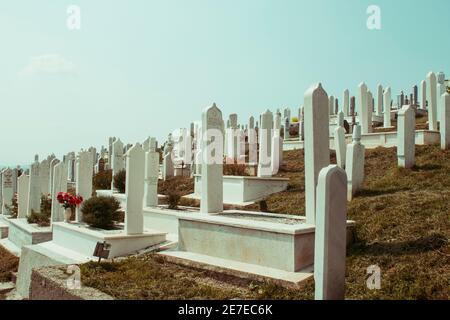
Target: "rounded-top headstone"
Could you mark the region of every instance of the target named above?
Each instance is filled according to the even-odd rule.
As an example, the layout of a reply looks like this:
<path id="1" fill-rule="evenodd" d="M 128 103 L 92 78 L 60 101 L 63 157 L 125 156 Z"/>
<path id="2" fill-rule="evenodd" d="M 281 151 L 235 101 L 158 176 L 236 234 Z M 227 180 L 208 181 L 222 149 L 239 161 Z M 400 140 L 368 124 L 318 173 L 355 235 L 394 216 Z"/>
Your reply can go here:
<path id="1" fill-rule="evenodd" d="M 353 137 L 353 141 L 360 142 L 361 140 L 361 127 L 360 125 L 356 125 L 354 128 Z"/>

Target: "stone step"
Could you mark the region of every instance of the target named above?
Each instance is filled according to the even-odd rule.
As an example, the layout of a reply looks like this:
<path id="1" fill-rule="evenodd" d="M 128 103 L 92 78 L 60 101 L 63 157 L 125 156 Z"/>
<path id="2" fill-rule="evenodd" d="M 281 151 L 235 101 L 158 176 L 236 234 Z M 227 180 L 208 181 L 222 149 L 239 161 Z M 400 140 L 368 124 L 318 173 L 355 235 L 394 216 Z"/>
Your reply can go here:
<path id="1" fill-rule="evenodd" d="M 8 282 L 4 283 L 0 283 L 0 294 L 4 294 L 9 292 L 15 288 L 15 283 L 11 282 Z"/>

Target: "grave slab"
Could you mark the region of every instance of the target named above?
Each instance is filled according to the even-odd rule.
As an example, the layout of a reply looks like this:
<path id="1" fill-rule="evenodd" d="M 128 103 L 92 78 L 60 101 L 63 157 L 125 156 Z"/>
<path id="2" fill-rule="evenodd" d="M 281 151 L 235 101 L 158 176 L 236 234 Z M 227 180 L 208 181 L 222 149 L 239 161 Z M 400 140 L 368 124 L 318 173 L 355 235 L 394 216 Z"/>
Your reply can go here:
<path id="1" fill-rule="evenodd" d="M 260 201 L 275 193 L 281 192 L 287 189 L 289 179 L 285 178 L 269 178 L 261 177 L 239 176 L 223 176 L 223 200 L 225 204 L 237 205 L 244 206 L 252 204 L 255 202 Z M 202 175 L 195 175 L 194 193 L 187 196 L 188 198 L 199 199 L 201 198 L 202 188 Z"/>
<path id="2" fill-rule="evenodd" d="M 69 223 L 62 222 L 53 224 L 53 243 L 57 245 L 68 249 L 88 258 L 92 257 L 95 248 L 97 243 L 106 241 L 111 247 L 109 257 L 110 258 L 132 254 L 140 250 L 162 243 L 166 241 L 166 233 L 154 230 L 147 229 L 141 234 L 136 234 L 126 235 L 123 230 L 105 230 L 92 228 L 85 224 L 81 223 Z"/>
<path id="3" fill-rule="evenodd" d="M 32 224 L 28 223 L 27 219 L 10 219 L 9 221 L 10 225 L 9 226 L 8 239 L 3 240 L 5 245 L 10 248 L 14 252 L 18 253 L 19 256 L 23 246 L 41 243 L 52 240 L 52 234 L 51 227 L 41 227 L 36 224 Z"/>

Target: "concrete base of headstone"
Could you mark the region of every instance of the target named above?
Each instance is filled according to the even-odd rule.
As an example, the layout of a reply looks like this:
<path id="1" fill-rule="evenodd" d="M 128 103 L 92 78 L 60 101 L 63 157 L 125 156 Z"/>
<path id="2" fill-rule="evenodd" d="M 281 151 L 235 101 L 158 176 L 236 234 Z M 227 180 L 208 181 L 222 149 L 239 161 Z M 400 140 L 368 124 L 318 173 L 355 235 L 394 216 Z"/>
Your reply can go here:
<path id="1" fill-rule="evenodd" d="M 179 218 L 191 215 L 198 215 L 199 209 L 195 208 L 179 207 L 180 210 L 172 210 L 162 207 L 147 207 L 143 209 L 144 223 L 144 228 L 148 229 L 152 229 L 167 233 L 167 240 L 173 242 L 178 242 Z"/>
<path id="2" fill-rule="evenodd" d="M 72 253 L 68 254 L 65 249 L 52 245 L 52 242 L 46 242 L 38 245 L 24 246 L 22 249 L 22 253 L 20 259 L 17 277 L 16 288 L 18 294 L 24 298 L 29 298 L 32 270 L 39 267 L 61 265 L 70 265 L 84 263 L 88 261 Z"/>
<path id="3" fill-rule="evenodd" d="M 269 195 L 284 191 L 287 189 L 289 179 L 285 178 L 265 178 L 246 176 L 223 176 L 223 200 L 224 204 L 228 204 L 244 206 L 267 198 Z M 202 191 L 202 175 L 195 175 L 194 194 L 188 195 L 187 198 L 200 199 Z"/>
<path id="4" fill-rule="evenodd" d="M 53 224 L 53 238 L 52 243 L 58 246 L 71 250 L 88 259 L 92 258 L 95 248 L 98 242 L 105 242 L 111 245 L 109 256 L 111 258 L 133 254 L 139 251 L 162 243 L 166 241 L 166 233 L 153 230 L 145 230 L 143 234 L 130 235 L 126 235 L 123 230 L 107 230 L 95 229 L 81 223 L 70 223 L 61 222 Z"/>
<path id="5" fill-rule="evenodd" d="M 179 217 L 179 241 L 177 255 L 182 256 L 182 252 L 242 263 L 259 267 L 280 270 L 284 272 L 298 272 L 312 265 L 314 260 L 314 245 L 315 227 L 305 223 L 305 217 L 231 210 L 219 215 L 202 215 L 198 214 L 183 217 Z M 352 240 L 351 232 L 354 222 L 348 221 L 350 235 L 347 239 Z"/>
<path id="6" fill-rule="evenodd" d="M 52 240 L 52 234 L 51 227 L 40 227 L 36 224 L 29 224 L 26 219 L 10 219 L 10 222 L 8 234 L 8 238 L 2 240 L 2 244 L 10 250 L 18 255 L 20 255 L 22 247 L 28 245 L 38 244 L 44 242 Z"/>
<path id="7" fill-rule="evenodd" d="M 197 263 L 240 272 L 250 275 L 263 276 L 296 283 L 308 278 L 312 273 L 312 265 L 314 261 L 314 245 L 315 227 L 305 223 L 305 217 L 255 212 L 228 210 L 219 215 L 191 214 L 179 216 L 179 241 L 177 250 L 162 251 L 162 254 L 193 263 Z M 348 220 L 348 231 L 347 238 L 349 244 L 352 240 L 354 222 Z"/>
<path id="8" fill-rule="evenodd" d="M 174 169 L 174 176 L 177 177 L 183 176 L 185 177 L 189 177 L 191 176 L 191 172 L 190 168 L 187 167 L 181 168 L 181 166 L 175 166 Z"/>
<path id="9" fill-rule="evenodd" d="M 391 148 L 397 146 L 397 132 L 393 131 L 394 132 L 385 132 L 365 134 L 362 135 L 361 142 L 365 147 L 367 149 L 374 149 L 380 147 Z M 434 145 L 440 143 L 440 135 L 439 131 L 421 130 L 415 130 L 415 145 Z M 283 151 L 298 150 L 302 150 L 304 145 L 303 141 L 297 141 L 284 141 L 283 146 Z M 330 136 L 330 149 L 334 151 L 334 138 Z M 347 134 L 346 137 L 346 144 L 351 143 L 352 139 L 352 135 Z"/>
<path id="10" fill-rule="evenodd" d="M 0 239 L 3 239 L 8 237 L 8 231 L 9 227 L 8 224 L 7 224 L 1 220 L 0 221 Z"/>

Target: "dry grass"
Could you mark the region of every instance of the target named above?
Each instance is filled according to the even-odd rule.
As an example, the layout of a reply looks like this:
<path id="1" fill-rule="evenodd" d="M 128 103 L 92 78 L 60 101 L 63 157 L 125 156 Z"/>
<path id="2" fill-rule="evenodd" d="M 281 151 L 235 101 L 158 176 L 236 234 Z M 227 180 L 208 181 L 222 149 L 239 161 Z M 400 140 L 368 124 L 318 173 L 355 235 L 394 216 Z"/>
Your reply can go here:
<path id="1" fill-rule="evenodd" d="M 81 266 L 82 281 L 84 285 L 94 287 L 118 299 L 125 300 L 129 299 L 138 300 L 163 300 L 167 299 L 180 300 L 217 299 L 223 300 L 231 299 L 310 299 L 312 283 L 308 282 L 309 290 L 290 290 L 281 288 L 272 284 L 251 282 L 237 279 L 208 271 L 193 269 L 166 262 L 164 258 L 160 256 L 150 254 L 139 258 L 132 258 L 119 262 L 98 264 L 93 262 Z"/>
<path id="2" fill-rule="evenodd" d="M 346 299 L 450 299 L 450 151 L 441 151 L 437 146 L 416 146 L 416 167 L 411 170 L 398 169 L 395 148 L 366 150 L 366 177 L 363 188 L 349 205 L 348 218 L 357 221 L 356 240 L 349 248 L 347 254 Z M 133 259 L 115 264 L 85 265 L 82 272 L 84 284 L 96 287 L 120 299 L 227 299 L 231 298 L 252 299 L 309 299 L 313 297 L 313 281 L 308 281 L 302 290 L 291 291 L 274 285 L 234 283 L 231 279 L 217 277 L 206 272 L 173 265 L 151 256 L 141 259 Z M 289 190 L 270 196 L 267 200 L 269 211 L 277 213 L 304 214 L 304 172 L 303 151 L 284 152 L 285 169 L 277 175 L 290 178 Z M 378 265 L 381 269 L 381 290 L 370 290 L 366 288 L 367 268 L 372 265 Z M 249 206 L 247 210 L 256 210 L 259 206 Z M 331 155 L 333 164 L 335 155 Z"/>
<path id="3" fill-rule="evenodd" d="M 0 282 L 10 282 L 12 279 L 12 273 L 17 272 L 18 264 L 20 259 L 11 254 L 4 248 L 0 245 Z"/>
<path id="4" fill-rule="evenodd" d="M 348 218 L 357 221 L 356 242 L 348 249 L 347 268 L 347 298 L 352 299 L 450 299 L 450 151 L 441 151 L 438 146 L 416 146 L 416 166 L 411 170 L 397 168 L 396 148 L 387 149 L 381 148 L 366 151 L 365 173 L 366 177 L 363 188 L 349 205 Z M 291 178 L 289 191 L 273 195 L 267 199 L 268 207 L 271 212 L 303 215 L 304 207 L 303 151 L 288 151 L 284 158 L 287 164 L 287 171 L 278 175 Z M 371 265 L 378 265 L 382 271 L 382 290 L 369 291 L 366 286 L 366 269 Z M 251 206 L 246 209 L 255 210 L 257 206 Z"/>

